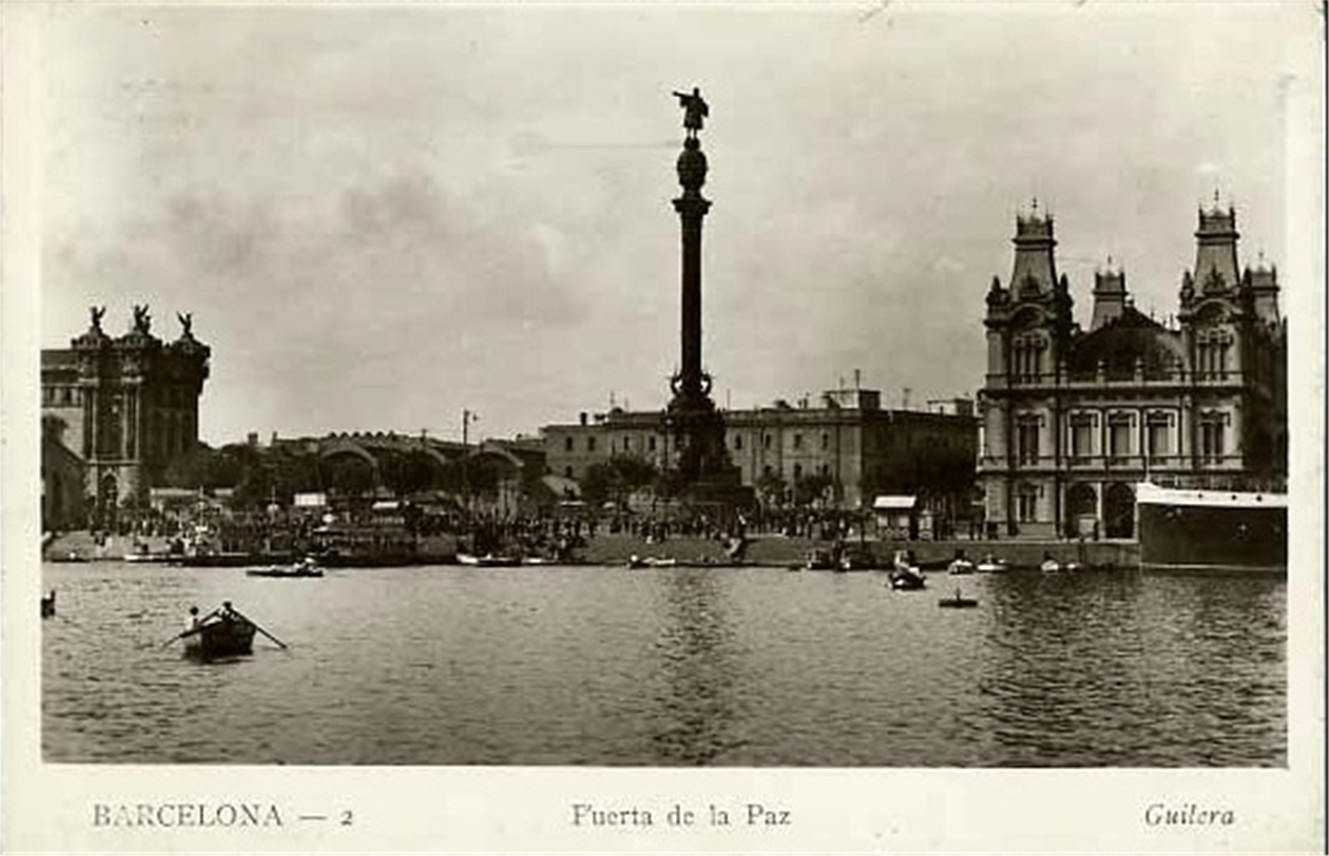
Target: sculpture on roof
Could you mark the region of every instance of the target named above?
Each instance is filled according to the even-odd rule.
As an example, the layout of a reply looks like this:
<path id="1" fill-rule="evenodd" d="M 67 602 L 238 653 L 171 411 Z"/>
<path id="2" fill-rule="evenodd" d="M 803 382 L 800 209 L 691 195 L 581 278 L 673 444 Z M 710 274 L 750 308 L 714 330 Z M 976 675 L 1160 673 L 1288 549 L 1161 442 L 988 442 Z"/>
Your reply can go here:
<path id="1" fill-rule="evenodd" d="M 177 312 L 177 317 L 182 326 L 182 338 L 188 338 L 192 336 L 192 313 L 183 313 Z"/>
<path id="2" fill-rule="evenodd" d="M 101 321 L 105 314 L 106 310 L 106 306 L 90 306 L 91 329 L 101 332 Z"/>
<path id="3" fill-rule="evenodd" d="M 134 325 L 134 331 L 145 334 L 150 332 L 151 318 L 149 311 L 149 305 L 136 305 L 133 307 Z"/>

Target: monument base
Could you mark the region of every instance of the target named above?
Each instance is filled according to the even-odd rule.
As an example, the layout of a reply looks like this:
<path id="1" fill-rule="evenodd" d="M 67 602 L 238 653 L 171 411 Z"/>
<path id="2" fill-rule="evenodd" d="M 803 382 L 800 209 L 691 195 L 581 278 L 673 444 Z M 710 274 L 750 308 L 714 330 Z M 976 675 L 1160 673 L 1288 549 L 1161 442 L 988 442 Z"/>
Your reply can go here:
<path id="1" fill-rule="evenodd" d="M 709 474 L 686 486 L 679 496 L 680 501 L 688 505 L 716 507 L 727 509 L 741 509 L 756 506 L 756 495 L 754 489 L 741 483 L 741 471 L 736 467 L 732 467 L 718 473 Z"/>

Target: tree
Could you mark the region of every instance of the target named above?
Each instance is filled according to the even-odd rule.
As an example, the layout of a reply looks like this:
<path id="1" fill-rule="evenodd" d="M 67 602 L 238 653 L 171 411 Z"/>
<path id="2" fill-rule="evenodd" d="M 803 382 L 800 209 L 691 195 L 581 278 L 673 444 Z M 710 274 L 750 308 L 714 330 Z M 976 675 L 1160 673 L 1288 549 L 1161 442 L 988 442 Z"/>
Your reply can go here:
<path id="1" fill-rule="evenodd" d="M 594 507 L 598 507 L 608 500 L 613 489 L 614 475 L 611 467 L 608 463 L 603 462 L 590 465 L 580 482 L 581 491 L 583 500 Z"/>
<path id="2" fill-rule="evenodd" d="M 620 455 L 611 459 L 610 463 L 615 484 L 624 498 L 655 483 L 659 474 L 658 470 L 650 461 L 631 455 Z"/>
<path id="3" fill-rule="evenodd" d="M 794 487 L 794 500 L 797 505 L 806 505 L 825 497 L 828 489 L 834 484 L 834 480 L 831 476 L 824 474 L 815 474 L 796 480 Z"/>
<path id="4" fill-rule="evenodd" d="M 757 478 L 755 485 L 756 491 L 764 504 L 778 504 L 784 495 L 786 485 L 782 475 L 769 469 Z"/>

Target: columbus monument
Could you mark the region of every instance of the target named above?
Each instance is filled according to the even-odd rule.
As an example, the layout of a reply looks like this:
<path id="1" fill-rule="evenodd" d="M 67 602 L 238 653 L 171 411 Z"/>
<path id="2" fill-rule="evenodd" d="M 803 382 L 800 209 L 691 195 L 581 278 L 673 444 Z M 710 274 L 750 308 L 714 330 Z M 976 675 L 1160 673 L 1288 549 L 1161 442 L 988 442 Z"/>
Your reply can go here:
<path id="1" fill-rule="evenodd" d="M 697 87 L 689 93 L 674 92 L 684 112 L 685 144 L 676 164 L 682 195 L 672 201 L 681 221 L 682 255 L 681 297 L 681 367 L 671 380 L 672 397 L 667 410 L 668 427 L 677 449 L 676 466 L 684 497 L 697 503 L 746 504 L 751 498 L 751 490 L 742 487 L 739 469 L 731 464 L 726 453 L 724 419 L 710 397 L 712 378 L 702 369 L 701 280 L 702 222 L 712 203 L 701 195 L 707 172 L 707 161 L 698 138 L 709 109 Z"/>

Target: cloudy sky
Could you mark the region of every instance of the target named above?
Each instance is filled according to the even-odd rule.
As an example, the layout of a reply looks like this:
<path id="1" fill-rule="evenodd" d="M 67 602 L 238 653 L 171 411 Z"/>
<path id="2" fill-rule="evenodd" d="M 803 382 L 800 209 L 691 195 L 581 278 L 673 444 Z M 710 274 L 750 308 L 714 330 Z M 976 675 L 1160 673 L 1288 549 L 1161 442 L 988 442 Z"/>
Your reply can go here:
<path id="1" fill-rule="evenodd" d="M 704 257 L 705 359 L 719 404 L 745 407 L 831 388 L 856 369 L 892 403 L 976 392 L 984 374 L 983 298 L 993 275 L 1009 278 L 1014 214 L 1034 197 L 1056 215 L 1060 266 L 1069 275 L 1080 319 L 1087 319 L 1092 272 L 1109 254 L 1123 266 L 1140 309 L 1171 313 L 1182 270 L 1193 263 L 1196 207 L 1217 190 L 1237 207 L 1245 261 L 1285 256 L 1285 183 L 1298 180 L 1285 155 L 1287 81 L 1317 75 L 1319 18 L 1312 3 L 1215 4 L 1031 3 L 1001 5 L 897 1 L 817 5 L 414 6 L 192 7 L 53 5 L 43 26 L 42 345 L 60 348 L 87 326 L 87 306 L 106 304 L 108 332 L 127 330 L 132 304 L 150 303 L 157 335 L 177 336 L 176 311 L 193 312 L 195 334 L 213 347 L 212 371 L 200 407 L 204 440 L 388 429 L 458 437 L 463 408 L 479 412 L 478 435 L 509 436 L 617 403 L 662 408 L 678 357 L 678 220 L 671 206 L 682 116 L 669 91 L 699 85 L 711 107 L 703 142 L 711 163 Z"/>

